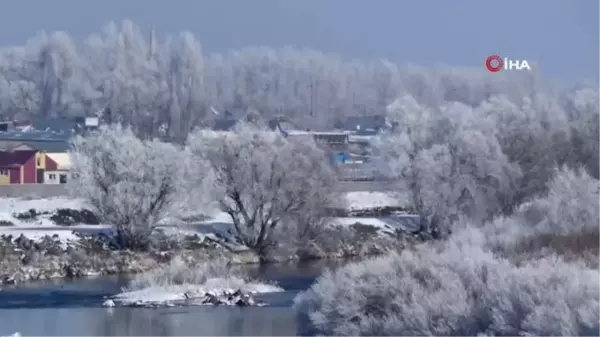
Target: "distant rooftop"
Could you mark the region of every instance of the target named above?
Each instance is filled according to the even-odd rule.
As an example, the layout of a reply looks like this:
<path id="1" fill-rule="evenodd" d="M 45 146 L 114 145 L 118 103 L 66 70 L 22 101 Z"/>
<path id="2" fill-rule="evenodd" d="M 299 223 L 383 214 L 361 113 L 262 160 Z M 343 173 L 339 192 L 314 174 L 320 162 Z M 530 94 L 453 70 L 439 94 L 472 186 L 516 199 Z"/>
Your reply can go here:
<path id="1" fill-rule="evenodd" d="M 50 153 L 63 153 L 68 151 L 70 146 L 68 141 L 29 141 L 21 143 L 39 151 Z"/>
<path id="2" fill-rule="evenodd" d="M 53 132 L 57 134 L 73 135 L 85 128 L 85 119 L 80 117 L 80 118 L 69 119 L 57 118 L 45 118 L 34 121 L 32 125 L 35 130 L 40 131 Z"/>
<path id="3" fill-rule="evenodd" d="M 312 131 L 292 130 L 286 130 L 287 133 L 292 136 L 296 136 L 307 135 L 305 136 L 312 135 L 321 135 L 325 136 L 330 135 L 345 136 L 350 134 L 349 132 L 343 131 Z"/>
<path id="4" fill-rule="evenodd" d="M 11 167 L 16 167 L 24 165 L 31 157 L 35 156 L 36 151 L 22 151 L 12 152 L 0 151 L 0 167 L 6 168 Z"/>
<path id="5" fill-rule="evenodd" d="M 359 132 L 371 132 L 380 130 L 387 127 L 387 123 L 385 115 L 372 115 L 370 116 L 353 116 L 347 118 L 344 124 L 344 129 Z"/>
<path id="6" fill-rule="evenodd" d="M 38 130 L 28 131 L 13 130 L 5 132 L 0 132 L 0 140 L 11 141 L 43 141 L 48 142 L 57 141 L 61 141 L 63 142 L 68 141 L 72 134 L 59 133 L 51 131 L 36 131 Z"/>

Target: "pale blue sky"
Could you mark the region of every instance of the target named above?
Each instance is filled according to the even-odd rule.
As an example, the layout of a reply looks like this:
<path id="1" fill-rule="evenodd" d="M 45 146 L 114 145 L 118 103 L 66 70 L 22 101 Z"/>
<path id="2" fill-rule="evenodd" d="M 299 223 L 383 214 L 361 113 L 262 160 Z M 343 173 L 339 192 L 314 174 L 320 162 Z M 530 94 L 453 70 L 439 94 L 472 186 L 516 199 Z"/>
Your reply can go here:
<path id="1" fill-rule="evenodd" d="M 111 0 L 95 1 L 73 0 L 3 0 L 0 6 L 0 45 L 21 43 L 39 30 L 67 30 L 78 40 L 99 29 L 105 22 L 113 20 L 131 19 L 147 30 L 152 24 L 162 34 L 189 30 L 198 36 L 206 52 L 219 51 L 253 45 L 314 47 L 321 50 L 339 53 L 348 58 L 387 58 L 394 61 L 428 65 L 439 63 L 452 65 L 483 67 L 485 56 L 496 53 L 513 58 L 537 61 L 544 76 L 568 82 L 584 79 L 598 80 L 599 64 L 599 0 L 509 0 L 499 1 L 477 0 L 179 0 Z"/>

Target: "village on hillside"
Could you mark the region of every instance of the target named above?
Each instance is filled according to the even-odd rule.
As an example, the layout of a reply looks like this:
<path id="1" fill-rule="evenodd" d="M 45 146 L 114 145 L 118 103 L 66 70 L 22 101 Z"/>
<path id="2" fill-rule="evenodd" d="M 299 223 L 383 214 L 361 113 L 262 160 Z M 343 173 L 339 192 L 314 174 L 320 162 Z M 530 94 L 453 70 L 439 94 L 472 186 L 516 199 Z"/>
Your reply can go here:
<path id="1" fill-rule="evenodd" d="M 0 122 L 0 185 L 66 184 L 69 176 L 70 162 L 68 151 L 71 137 L 86 134 L 95 130 L 102 124 L 101 119 L 96 116 L 90 117 L 60 118 L 44 118 L 29 122 Z M 383 175 L 379 173 L 373 161 L 372 143 L 377 139 L 379 133 L 391 126 L 383 115 L 348 117 L 340 129 L 332 130 L 303 130 L 287 119 L 277 118 L 266 121 L 265 126 L 287 137 L 313 137 L 317 144 L 321 145 L 336 168 L 341 181 L 363 181 L 384 180 Z M 238 121 L 247 119 L 248 115 L 235 116 L 226 111 L 223 117 L 216 118 L 212 124 L 212 130 L 220 132 L 233 132 Z"/>

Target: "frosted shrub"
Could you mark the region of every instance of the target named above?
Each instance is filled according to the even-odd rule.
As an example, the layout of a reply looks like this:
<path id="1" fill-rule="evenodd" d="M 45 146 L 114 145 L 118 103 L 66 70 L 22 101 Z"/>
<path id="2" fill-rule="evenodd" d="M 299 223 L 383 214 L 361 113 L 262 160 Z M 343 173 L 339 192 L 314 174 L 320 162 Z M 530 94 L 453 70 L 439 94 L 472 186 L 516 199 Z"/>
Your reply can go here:
<path id="1" fill-rule="evenodd" d="M 579 171 L 561 168 L 550 182 L 547 193 L 522 206 L 511 216 L 501 216 L 481 226 L 464 218 L 457 223 L 463 223 L 445 243 L 423 245 L 416 250 L 350 265 L 335 272 L 327 272 L 306 292 L 297 297 L 295 305 L 297 312 L 310 328 L 307 332 L 340 335 L 597 335 L 599 331 L 599 270 L 587 266 L 585 247 L 554 247 L 550 252 L 533 256 L 530 251 L 515 265 L 514 254 L 519 254 L 526 240 L 549 240 L 540 244 L 541 248 L 551 245 L 572 245 L 590 242 L 595 245 L 595 255 L 587 258 L 597 261 L 598 181 Z M 561 254 L 569 250 L 571 263 L 552 255 L 553 251 Z M 581 235 L 595 235 L 596 240 L 580 240 Z M 500 252 L 511 260 L 494 255 L 491 251 Z"/>
<path id="2" fill-rule="evenodd" d="M 296 298 L 295 307 L 301 320 L 310 327 L 302 333 L 318 333 L 328 335 L 504 335 L 598 335 L 599 294 L 598 271 L 587 269 L 581 265 L 568 264 L 556 259 L 546 259 L 517 267 L 478 248 L 463 246 L 440 247 L 426 246 L 414 252 L 409 251 L 347 266 L 336 271 L 324 273 L 310 289 Z"/>

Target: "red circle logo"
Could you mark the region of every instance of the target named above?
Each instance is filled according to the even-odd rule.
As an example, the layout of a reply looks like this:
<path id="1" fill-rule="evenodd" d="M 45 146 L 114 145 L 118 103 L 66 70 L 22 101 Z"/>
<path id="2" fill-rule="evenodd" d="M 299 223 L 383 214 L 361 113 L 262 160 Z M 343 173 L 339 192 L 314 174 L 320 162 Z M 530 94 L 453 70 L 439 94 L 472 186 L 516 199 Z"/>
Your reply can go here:
<path id="1" fill-rule="evenodd" d="M 503 68 L 504 66 L 504 62 L 500 56 L 496 55 L 492 55 L 492 56 L 487 57 L 485 64 L 487 69 L 491 72 L 497 72 Z"/>

